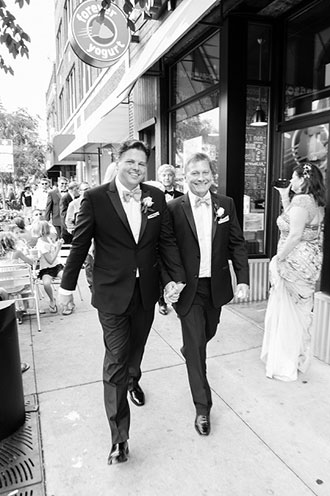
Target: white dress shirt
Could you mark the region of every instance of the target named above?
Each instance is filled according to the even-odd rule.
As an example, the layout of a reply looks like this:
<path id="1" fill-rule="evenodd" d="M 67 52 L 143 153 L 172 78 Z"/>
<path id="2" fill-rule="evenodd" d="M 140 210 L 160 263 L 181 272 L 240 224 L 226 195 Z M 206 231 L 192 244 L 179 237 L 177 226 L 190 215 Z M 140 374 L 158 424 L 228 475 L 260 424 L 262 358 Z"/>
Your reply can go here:
<path id="1" fill-rule="evenodd" d="M 204 197 L 206 199 L 210 199 L 210 205 L 203 204 L 196 206 L 196 201 L 199 197 L 195 195 L 190 191 L 188 191 L 188 195 L 191 205 L 193 215 L 196 227 L 201 256 L 200 261 L 199 278 L 211 277 L 211 267 L 212 245 L 212 223 L 213 221 L 212 204 L 211 196 L 209 191 Z"/>
<path id="2" fill-rule="evenodd" d="M 123 191 L 130 191 L 122 185 L 117 176 L 116 175 L 115 182 L 119 196 L 126 214 L 132 233 L 136 243 L 138 242 L 141 226 L 142 218 L 141 207 L 141 203 L 136 201 L 133 197 L 128 202 L 123 200 Z"/>

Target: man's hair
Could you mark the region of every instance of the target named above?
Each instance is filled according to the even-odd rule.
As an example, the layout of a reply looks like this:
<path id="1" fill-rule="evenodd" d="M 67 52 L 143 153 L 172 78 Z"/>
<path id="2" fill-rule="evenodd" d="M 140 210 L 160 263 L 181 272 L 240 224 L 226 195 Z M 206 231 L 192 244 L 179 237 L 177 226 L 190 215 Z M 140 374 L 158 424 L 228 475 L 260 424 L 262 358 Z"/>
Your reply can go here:
<path id="1" fill-rule="evenodd" d="M 129 150 L 134 149 L 140 150 L 144 152 L 146 154 L 147 160 L 149 159 L 150 155 L 150 149 L 148 145 L 144 142 L 139 140 L 130 140 L 122 143 L 118 151 L 118 158 L 120 159 L 123 154 Z"/>
<path id="2" fill-rule="evenodd" d="M 187 171 L 188 166 L 192 163 L 201 162 L 199 161 L 204 161 L 208 162 L 209 165 L 213 176 L 215 175 L 215 172 L 213 163 L 209 156 L 205 153 L 201 152 L 196 152 L 198 153 L 195 153 L 190 156 L 185 164 L 185 174 Z"/>
<path id="3" fill-rule="evenodd" d="M 164 164 L 160 165 L 157 171 L 157 174 L 159 178 L 161 174 L 168 172 L 172 174 L 175 178 L 176 171 L 175 167 L 173 165 L 167 164 Z"/>
<path id="4" fill-rule="evenodd" d="M 68 185 L 68 189 L 71 190 L 76 189 L 74 188 L 78 187 L 78 183 L 74 181 L 70 182 Z"/>

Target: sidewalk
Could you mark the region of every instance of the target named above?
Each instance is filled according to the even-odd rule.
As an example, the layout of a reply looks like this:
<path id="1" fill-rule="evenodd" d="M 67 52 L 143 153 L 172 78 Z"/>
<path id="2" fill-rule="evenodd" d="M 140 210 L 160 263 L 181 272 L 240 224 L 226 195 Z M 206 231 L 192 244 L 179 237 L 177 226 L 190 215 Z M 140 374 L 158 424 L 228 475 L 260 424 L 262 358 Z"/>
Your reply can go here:
<path id="1" fill-rule="evenodd" d="M 330 495 L 330 367 L 316 358 L 309 373 L 294 383 L 283 383 L 265 378 L 264 365 L 259 359 L 265 303 L 228 305 L 223 309 L 220 327 L 208 350 L 208 377 L 213 390 L 212 429 L 209 437 L 198 436 L 194 428 L 194 409 L 189 390 L 184 360 L 180 354 L 181 338 L 179 321 L 173 310 L 166 316 L 161 316 L 156 308 L 155 319 L 145 353 L 141 384 L 146 394 L 146 404 L 141 409 L 131 404 L 130 460 L 123 465 L 107 466 L 107 458 L 111 443 L 103 403 L 102 371 L 103 349 L 102 335 L 96 312 L 90 305 L 90 297 L 82 273 L 83 301 L 75 293 L 76 311 L 70 316 L 47 313 L 41 316 L 42 332 L 37 333 L 35 317 L 19 328 L 22 360 L 31 363 L 31 369 L 23 375 L 25 396 L 36 393 L 39 409 L 46 496 L 217 496 L 287 496 Z"/>

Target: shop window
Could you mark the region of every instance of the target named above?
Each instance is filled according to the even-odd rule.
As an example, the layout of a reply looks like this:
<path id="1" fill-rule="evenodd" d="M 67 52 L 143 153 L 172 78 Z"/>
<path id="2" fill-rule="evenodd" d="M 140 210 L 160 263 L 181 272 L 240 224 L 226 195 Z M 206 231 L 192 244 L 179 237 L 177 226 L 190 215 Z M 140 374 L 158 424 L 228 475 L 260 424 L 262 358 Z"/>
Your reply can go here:
<path id="1" fill-rule="evenodd" d="M 192 153 L 199 152 L 207 153 L 214 162 L 214 170 L 218 170 L 219 152 L 219 72 L 220 34 L 216 33 L 186 55 L 173 66 L 170 71 L 171 79 L 171 89 L 170 100 L 172 108 L 170 112 L 170 153 L 172 162 L 178 169 L 177 178 L 183 190 L 183 170 L 186 160 Z"/>
<path id="2" fill-rule="evenodd" d="M 175 159 L 174 165 L 179 169 L 177 174 L 179 182 L 182 181 L 184 165 L 190 155 L 197 152 L 203 152 L 208 154 L 215 165 L 214 169 L 217 170 L 219 154 L 219 107 L 215 105 L 219 98 L 218 91 L 209 96 L 201 98 L 197 101 L 183 107 L 172 113 L 172 124 L 174 140 L 173 144 Z"/>
<path id="3" fill-rule="evenodd" d="M 286 43 L 287 47 L 286 60 L 285 89 L 285 109 L 284 116 L 287 121 L 295 116 L 310 113 L 317 113 L 321 111 L 330 109 L 330 31 L 329 2 L 326 0 L 316 5 L 288 22 L 287 37 Z"/>
<path id="4" fill-rule="evenodd" d="M 268 171 L 268 139 L 270 94 L 269 83 L 271 77 L 270 70 L 270 51 L 271 33 L 270 26 L 250 23 L 248 30 L 248 51 L 247 78 L 249 83 L 247 87 L 246 114 L 245 164 L 244 175 L 243 225 L 243 230 L 249 255 L 265 255 L 265 245 L 267 201 L 266 190 Z"/>
<path id="5" fill-rule="evenodd" d="M 171 95 L 172 105 L 176 105 L 202 92 L 211 88 L 215 85 L 219 84 L 219 68 L 220 62 L 219 57 L 220 35 L 217 33 L 197 47 L 181 59 L 172 69 L 172 88 Z"/>

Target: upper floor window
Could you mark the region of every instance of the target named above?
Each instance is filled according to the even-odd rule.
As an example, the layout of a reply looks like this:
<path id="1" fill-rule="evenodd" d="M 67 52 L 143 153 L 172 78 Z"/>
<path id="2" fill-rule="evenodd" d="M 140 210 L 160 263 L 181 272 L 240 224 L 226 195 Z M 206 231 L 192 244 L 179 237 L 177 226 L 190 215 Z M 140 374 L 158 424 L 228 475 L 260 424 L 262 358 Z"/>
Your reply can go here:
<path id="1" fill-rule="evenodd" d="M 62 22 L 60 22 L 57 33 L 56 38 L 56 55 L 57 65 L 59 65 L 60 59 L 61 59 L 63 46 L 62 41 Z"/>
<path id="2" fill-rule="evenodd" d="M 71 115 L 74 111 L 76 109 L 77 103 L 76 85 L 75 72 L 75 66 L 73 66 L 68 76 L 66 81 L 67 91 L 68 101 L 67 99 L 68 109 L 68 114 Z"/>
<path id="3" fill-rule="evenodd" d="M 217 33 L 190 52 L 180 60 L 172 69 L 175 73 L 172 72 L 172 105 L 177 105 L 203 91 L 211 89 L 215 85 L 219 84 L 219 71 L 220 59 L 219 54 L 220 34 Z"/>
<path id="4" fill-rule="evenodd" d="M 310 113 L 316 113 L 330 108 L 330 23 L 328 14 L 329 4 L 328 0 L 324 0 L 307 11 L 288 21 L 285 90 L 285 119 L 289 119 L 295 116 Z"/>

